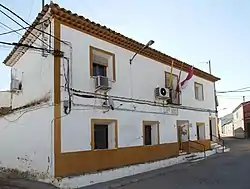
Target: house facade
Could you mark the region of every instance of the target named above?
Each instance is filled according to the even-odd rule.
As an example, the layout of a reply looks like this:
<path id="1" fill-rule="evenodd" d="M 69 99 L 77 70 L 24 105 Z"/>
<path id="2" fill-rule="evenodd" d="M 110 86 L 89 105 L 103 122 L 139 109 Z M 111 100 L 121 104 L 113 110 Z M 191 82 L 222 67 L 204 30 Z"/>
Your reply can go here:
<path id="1" fill-rule="evenodd" d="M 233 115 L 231 112 L 230 114 L 223 116 L 225 117 L 220 118 L 220 132 L 221 136 L 225 137 L 229 137 L 234 136 L 233 121 Z"/>
<path id="2" fill-rule="evenodd" d="M 233 127 L 234 136 L 237 138 L 249 138 L 250 136 L 250 120 L 249 122 L 250 116 L 250 107 L 249 100 L 248 102 L 244 102 L 242 103 L 234 109 L 232 113 L 233 115 L 233 123 L 232 127 Z"/>
<path id="3" fill-rule="evenodd" d="M 23 170 L 30 170 L 34 174 L 46 177 L 67 177 L 150 162 L 178 156 L 180 152 L 190 151 L 190 141 L 196 141 L 208 149 L 213 136 L 218 136 L 218 130 L 216 124 L 214 88 L 214 82 L 220 79 L 194 67 L 194 75 L 189 81 L 186 87 L 180 93 L 175 91 L 181 69 L 180 81 L 184 80 L 191 69 L 191 66 L 169 56 L 144 45 L 107 28 L 64 9 L 55 4 L 45 6 L 33 25 L 19 42 L 23 44 L 41 45 L 49 51 L 36 52 L 31 48 L 19 46 L 13 50 L 3 63 L 12 67 L 14 80 L 19 82 L 19 90 L 10 94 L 12 111 L 1 119 L 1 128 L 0 147 L 6 151 L 0 157 L 2 164 L 7 167 Z M 13 150 L 9 152 L 4 144 L 10 144 Z M 130 59 L 134 53 L 138 53 L 131 63 Z M 173 61 L 172 75 L 170 66 Z M 41 26 L 36 23 L 47 23 Z M 42 28 L 46 33 L 39 32 Z M 35 36 L 40 36 L 37 40 Z"/>

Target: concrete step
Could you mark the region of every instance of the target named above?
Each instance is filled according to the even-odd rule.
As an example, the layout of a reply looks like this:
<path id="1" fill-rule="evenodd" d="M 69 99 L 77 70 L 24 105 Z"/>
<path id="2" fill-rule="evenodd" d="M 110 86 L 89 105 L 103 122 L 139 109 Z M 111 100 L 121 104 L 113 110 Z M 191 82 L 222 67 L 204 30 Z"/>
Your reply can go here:
<path id="1" fill-rule="evenodd" d="M 205 160 L 205 158 L 203 157 L 198 157 L 188 160 L 190 163 L 199 162 L 197 161 Z"/>
<path id="2" fill-rule="evenodd" d="M 186 152 L 179 152 L 180 157 L 182 155 L 186 155 L 188 153 Z"/>
<path id="3" fill-rule="evenodd" d="M 221 146 L 220 148 L 216 149 L 216 152 L 219 153 L 223 153 L 223 147 Z M 230 150 L 230 148 L 224 147 L 224 152 L 229 152 Z"/>
<path id="4" fill-rule="evenodd" d="M 213 149 L 217 148 L 221 146 L 220 144 L 214 143 L 215 144 L 211 144 L 211 148 Z"/>
<path id="5" fill-rule="evenodd" d="M 196 157 L 198 155 L 192 154 L 189 155 L 184 158 L 188 159 L 191 159 Z"/>

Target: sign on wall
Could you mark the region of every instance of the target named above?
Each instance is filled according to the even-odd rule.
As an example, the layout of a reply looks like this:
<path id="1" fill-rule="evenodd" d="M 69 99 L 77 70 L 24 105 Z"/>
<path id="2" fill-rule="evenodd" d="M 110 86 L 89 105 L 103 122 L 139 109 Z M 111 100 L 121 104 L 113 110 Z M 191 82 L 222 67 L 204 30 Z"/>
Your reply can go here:
<path id="1" fill-rule="evenodd" d="M 178 108 L 166 107 L 165 109 L 165 113 L 169 115 L 178 115 Z"/>

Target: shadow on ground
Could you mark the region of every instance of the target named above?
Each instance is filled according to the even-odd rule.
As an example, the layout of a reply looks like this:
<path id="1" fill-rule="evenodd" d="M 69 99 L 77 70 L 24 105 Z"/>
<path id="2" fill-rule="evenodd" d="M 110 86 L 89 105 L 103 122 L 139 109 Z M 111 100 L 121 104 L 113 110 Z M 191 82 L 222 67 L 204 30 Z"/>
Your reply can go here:
<path id="1" fill-rule="evenodd" d="M 208 157 L 208 159 L 194 163 L 189 163 L 181 164 L 170 167 L 157 170 L 112 181 L 87 187 L 83 187 L 83 189 L 103 189 L 107 188 L 130 189 L 155 189 L 153 188 L 162 189 L 206 189 L 236 189 L 249 189 L 250 161 L 250 140 L 242 139 L 228 138 L 224 138 L 226 146 L 230 147 L 231 151 L 226 153 L 218 154 Z"/>

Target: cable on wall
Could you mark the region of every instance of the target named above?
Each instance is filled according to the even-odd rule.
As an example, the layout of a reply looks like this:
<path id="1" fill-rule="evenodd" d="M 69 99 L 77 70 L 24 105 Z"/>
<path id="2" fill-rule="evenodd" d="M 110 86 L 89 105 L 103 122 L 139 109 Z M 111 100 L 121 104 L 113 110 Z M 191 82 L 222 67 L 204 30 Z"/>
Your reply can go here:
<path id="1" fill-rule="evenodd" d="M 158 107 L 167 107 L 181 109 L 198 111 L 205 112 L 215 113 L 215 111 L 214 110 L 198 108 L 185 106 L 175 105 L 166 105 L 162 103 L 158 102 L 145 100 L 135 99 L 128 98 L 119 96 L 113 96 L 109 95 L 109 97 L 110 97 L 115 101 L 123 102 L 132 103 L 132 102 L 136 104 L 146 105 Z M 105 95 L 100 94 L 96 94 L 91 92 L 80 91 L 75 89 L 70 89 L 73 91 L 73 95 L 75 95 L 79 97 L 86 98 L 91 98 L 106 99 Z M 81 93 L 83 94 L 78 94 Z"/>

